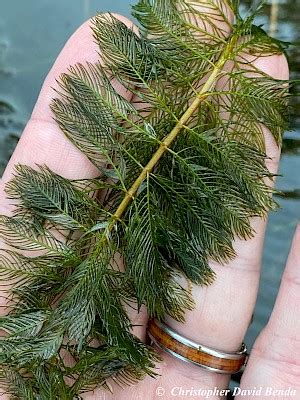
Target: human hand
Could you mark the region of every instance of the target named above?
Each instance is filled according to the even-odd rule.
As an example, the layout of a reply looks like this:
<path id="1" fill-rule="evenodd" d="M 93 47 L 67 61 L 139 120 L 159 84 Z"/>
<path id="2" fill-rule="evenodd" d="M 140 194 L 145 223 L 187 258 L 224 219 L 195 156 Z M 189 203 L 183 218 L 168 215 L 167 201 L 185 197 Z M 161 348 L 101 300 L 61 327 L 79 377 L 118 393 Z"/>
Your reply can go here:
<path id="1" fill-rule="evenodd" d="M 206 288 L 194 287 L 193 294 L 196 301 L 196 310 L 187 313 L 184 326 L 168 319 L 168 324 L 183 335 L 197 342 L 226 351 L 235 351 L 239 348 L 251 319 L 257 294 L 261 253 L 266 222 L 257 219 L 252 222 L 257 235 L 248 242 L 237 240 L 235 246 L 238 256 L 233 262 L 224 266 L 211 264 L 218 277 L 213 285 Z M 53 121 L 49 105 L 53 92 L 51 88 L 56 86 L 55 79 L 71 65 L 78 62 L 95 61 L 98 56 L 92 40 L 89 27 L 86 23 L 70 40 L 62 52 L 47 78 L 31 119 L 27 125 L 17 148 L 6 170 L 1 183 L 1 213 L 10 213 L 11 207 L 3 192 L 4 183 L 11 179 L 15 163 L 31 165 L 44 164 L 57 173 L 70 178 L 89 178 L 97 175 L 98 171 L 88 162 L 86 158 L 67 141 Z M 296 277 L 296 270 L 299 260 L 294 243 L 286 275 L 288 284 L 284 282 L 270 323 L 258 340 L 254 348 L 243 378 L 242 387 L 261 386 L 273 386 L 282 389 L 289 386 L 297 387 L 296 377 L 299 369 L 295 363 L 297 350 L 296 334 L 297 330 L 297 308 Z M 134 387 L 123 390 L 116 388 L 113 398 L 131 399 L 146 398 L 150 399 L 159 397 L 158 387 L 165 390 L 165 398 L 172 398 L 171 389 L 176 386 L 184 389 L 227 388 L 229 377 L 205 371 L 164 354 L 164 361 L 161 367 L 161 377 L 155 381 L 149 378 Z M 256 60 L 255 65 L 265 72 L 279 79 L 285 79 L 288 75 L 286 60 L 283 56 L 271 56 Z M 269 132 L 265 129 L 267 152 L 270 158 L 268 165 L 271 172 L 276 172 L 279 156 L 279 152 Z M 146 313 L 142 313 L 135 317 L 134 323 L 140 322 L 141 326 L 134 332 L 145 340 L 147 319 Z M 85 398 L 101 398 L 102 391 L 98 391 L 94 394 L 87 394 Z M 119 87 L 119 92 L 130 101 L 130 94 Z M 119 17 L 126 25 L 132 25 L 130 21 Z M 267 347 L 267 343 L 272 343 L 272 353 Z M 280 358 L 272 361 L 274 354 Z M 78 43 L 80 43 L 80 53 L 78 53 Z"/>

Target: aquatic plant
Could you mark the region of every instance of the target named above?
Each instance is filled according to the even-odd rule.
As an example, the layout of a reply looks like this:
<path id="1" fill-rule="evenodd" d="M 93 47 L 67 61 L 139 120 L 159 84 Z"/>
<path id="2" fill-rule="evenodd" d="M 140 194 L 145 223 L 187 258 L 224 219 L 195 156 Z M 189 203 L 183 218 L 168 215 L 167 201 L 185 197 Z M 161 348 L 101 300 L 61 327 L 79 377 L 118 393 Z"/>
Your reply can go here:
<path id="1" fill-rule="evenodd" d="M 14 284 L 9 287 L 11 312 L 0 319 L 0 328 L 8 334 L 1 341 L 1 362 L 3 382 L 14 396 L 21 399 L 74 399 L 84 391 L 100 386 L 107 387 L 111 378 L 121 384 L 134 382 L 148 375 L 155 376 L 155 364 L 159 359 L 153 348 L 137 339 L 131 332 L 132 324 L 127 312 L 129 306 L 138 309 L 146 304 L 149 316 L 161 319 L 168 315 L 183 322 L 185 310 L 193 308 L 193 300 L 179 277 L 200 285 L 210 284 L 215 278 L 208 260 L 225 263 L 234 258 L 233 239 L 237 237 L 247 240 L 254 234 L 249 220 L 255 216 L 263 217 L 276 206 L 268 183 L 273 177 L 266 167 L 263 126 L 269 128 L 279 146 L 286 125 L 288 90 L 287 82 L 275 80 L 257 69 L 253 63 L 254 58 L 283 53 L 282 44 L 253 24 L 256 11 L 242 19 L 235 2 L 174 0 L 140 0 L 132 12 L 142 27 L 140 36 L 112 15 L 97 15 L 92 22 L 94 36 L 100 47 L 102 63 L 72 66 L 59 80 L 60 88 L 51 105 L 55 118 L 65 136 L 99 169 L 99 178 L 71 181 L 42 166 L 36 169 L 17 164 L 14 178 L 6 187 L 7 196 L 19 203 L 12 217 L 0 216 L 0 236 L 9 247 L 0 254 L 0 276 Z M 131 103 L 115 91 L 112 79 L 119 81 L 137 99 Z"/>

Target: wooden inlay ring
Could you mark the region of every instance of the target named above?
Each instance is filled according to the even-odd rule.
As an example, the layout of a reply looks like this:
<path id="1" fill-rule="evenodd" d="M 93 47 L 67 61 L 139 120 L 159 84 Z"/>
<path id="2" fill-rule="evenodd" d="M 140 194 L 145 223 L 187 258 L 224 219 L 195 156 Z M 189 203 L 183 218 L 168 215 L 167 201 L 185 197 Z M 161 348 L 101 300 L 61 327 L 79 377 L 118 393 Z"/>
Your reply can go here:
<path id="1" fill-rule="evenodd" d="M 148 334 L 152 341 L 161 349 L 186 362 L 190 362 L 208 370 L 218 373 L 225 374 L 233 374 L 242 370 L 245 366 L 248 358 L 247 349 L 244 342 L 238 352 L 225 352 L 212 348 L 198 344 L 184 337 L 165 324 L 153 318 L 149 323 L 148 328 Z"/>

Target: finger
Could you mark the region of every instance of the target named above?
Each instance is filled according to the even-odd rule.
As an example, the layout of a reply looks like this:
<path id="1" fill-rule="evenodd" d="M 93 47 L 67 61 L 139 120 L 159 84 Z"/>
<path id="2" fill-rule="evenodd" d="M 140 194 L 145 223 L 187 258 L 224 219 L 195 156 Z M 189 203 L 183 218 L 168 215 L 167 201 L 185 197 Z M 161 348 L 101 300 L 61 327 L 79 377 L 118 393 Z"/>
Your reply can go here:
<path id="1" fill-rule="evenodd" d="M 98 47 L 94 41 L 91 28 L 91 23 L 89 20 L 77 30 L 68 41 L 56 61 L 53 67 L 46 78 L 30 120 L 27 124 L 15 151 L 5 171 L 0 184 L 0 213 L 9 213 L 11 206 L 5 196 L 4 189 L 5 183 L 11 179 L 15 164 L 19 163 L 28 165 L 33 167 L 38 164 L 45 164 L 55 172 L 71 179 L 90 178 L 98 175 L 98 171 L 86 157 L 86 156 L 70 143 L 61 131 L 53 119 L 53 115 L 50 106 L 51 100 L 57 96 L 54 89 L 59 87 L 56 80 L 62 73 L 67 71 L 70 66 L 82 61 L 82 63 L 99 61 Z M 118 92 L 131 101 L 131 94 L 124 89 L 121 85 L 115 82 L 115 86 Z M 121 16 L 115 15 L 128 26 L 132 27 L 133 25 L 129 20 Z"/>
<path id="2" fill-rule="evenodd" d="M 300 398 L 300 344 L 299 336 L 300 326 L 300 223 L 297 227 L 277 298 L 274 308 L 269 321 L 267 325 L 256 341 L 252 350 L 250 358 L 241 383 L 241 388 L 258 386 L 257 387 L 263 386 L 263 394 L 269 386 L 276 390 L 281 390 L 285 391 L 290 388 L 296 392 L 289 395 L 295 398 Z M 269 398 L 284 398 L 284 394 L 272 393 Z"/>
<path id="3" fill-rule="evenodd" d="M 261 256 L 266 224 L 265 220 L 254 218 L 251 225 L 256 233 L 252 239 L 246 241 L 237 239 L 233 244 L 237 255 L 235 259 L 226 265 L 220 265 L 216 263 L 211 263 L 211 267 L 216 273 L 217 278 L 213 284 L 208 287 L 193 287 L 193 296 L 196 302 L 196 309 L 187 313 L 185 325 L 169 319 L 168 324 L 181 334 L 197 342 L 225 351 L 237 351 L 241 345 L 252 316 L 256 300 L 259 282 Z M 283 55 L 274 55 L 257 59 L 253 63 L 259 70 L 277 79 L 288 79 L 287 61 Z M 270 172 L 275 173 L 277 170 L 280 152 L 270 132 L 264 128 L 267 155 L 271 158 L 267 162 Z M 201 371 L 201 375 L 211 379 L 213 384 L 225 385 L 229 378 L 206 372 Z M 176 364 L 176 368 L 180 368 L 181 373 L 186 367 L 178 361 L 172 359 L 172 365 Z M 189 367 L 189 376 L 193 375 L 190 369 L 194 369 L 194 377 L 199 377 L 200 371 L 197 367 Z"/>

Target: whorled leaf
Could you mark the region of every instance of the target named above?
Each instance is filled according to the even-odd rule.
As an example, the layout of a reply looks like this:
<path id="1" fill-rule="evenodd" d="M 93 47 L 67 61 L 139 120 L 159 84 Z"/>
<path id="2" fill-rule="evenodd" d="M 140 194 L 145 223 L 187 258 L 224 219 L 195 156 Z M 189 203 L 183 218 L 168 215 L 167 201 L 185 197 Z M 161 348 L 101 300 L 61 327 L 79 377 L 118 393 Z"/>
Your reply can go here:
<path id="1" fill-rule="evenodd" d="M 140 34 L 109 14 L 95 16 L 93 23 L 93 35 L 100 47 L 101 63 L 75 65 L 60 77 L 57 97 L 51 104 L 55 119 L 64 134 L 98 168 L 100 177 L 91 180 L 71 181 L 42 166 L 34 169 L 17 165 L 15 176 L 6 189 L 8 196 L 17 206 L 13 217 L 0 216 L 0 237 L 8 248 L 0 254 L 0 278 L 8 280 L 12 311 L 0 320 L 0 327 L 9 334 L 0 340 L 2 380 L 8 380 L 8 389 L 16 398 L 73 399 L 81 393 L 99 386 L 110 388 L 110 380 L 128 385 L 148 375 L 155 376 L 154 368 L 158 358 L 152 348 L 143 343 L 132 334 L 132 323 L 128 315 L 128 306 L 137 311 L 145 305 L 150 315 L 161 319 L 168 315 L 183 322 L 185 310 L 193 308 L 193 301 L 186 287 L 189 280 L 200 285 L 210 284 L 216 277 L 210 266 L 210 259 L 224 264 L 235 256 L 233 241 L 235 237 L 247 239 L 253 236 L 251 217 L 264 217 L 269 210 L 276 207 L 268 182 L 274 178 L 266 167 L 263 125 L 268 128 L 279 145 L 287 122 L 288 82 L 275 80 L 257 70 L 251 62 L 254 57 L 282 53 L 283 45 L 252 24 L 256 11 L 242 19 L 238 13 L 236 1 L 140 0 L 134 8 L 134 15 L 142 25 Z M 130 93 L 133 100 L 129 102 L 116 91 L 116 80 Z M 72 366 L 66 362 L 65 354 L 72 359 Z"/>

